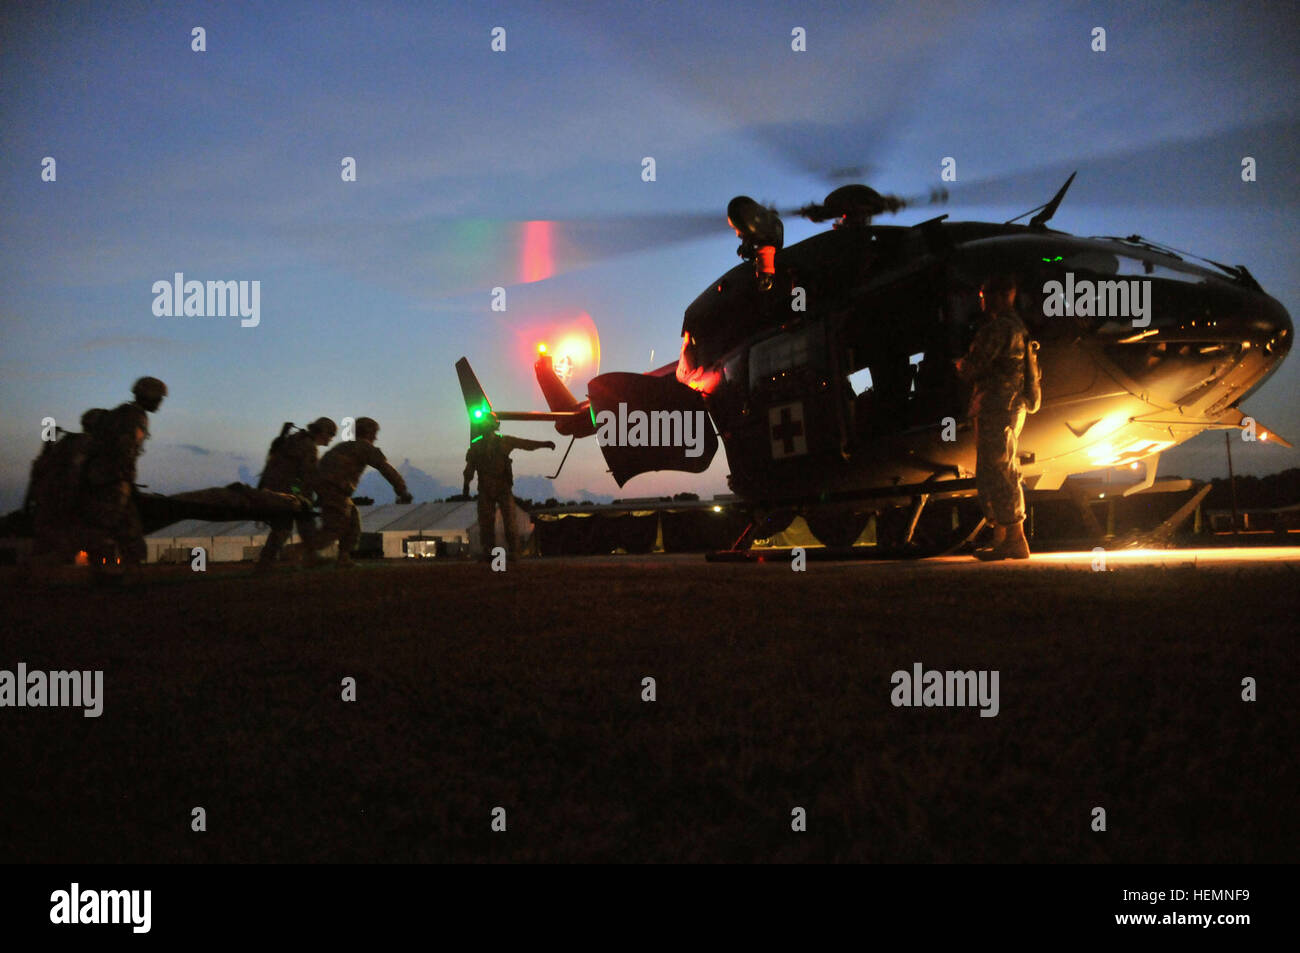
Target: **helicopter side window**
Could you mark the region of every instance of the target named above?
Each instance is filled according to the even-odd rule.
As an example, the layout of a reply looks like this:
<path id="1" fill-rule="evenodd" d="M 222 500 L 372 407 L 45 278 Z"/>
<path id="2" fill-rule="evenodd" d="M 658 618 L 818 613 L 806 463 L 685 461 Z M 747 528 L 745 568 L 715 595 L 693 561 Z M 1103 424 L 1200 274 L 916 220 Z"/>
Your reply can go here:
<path id="1" fill-rule="evenodd" d="M 742 381 L 743 371 L 743 359 L 744 355 L 743 351 L 739 351 L 724 362 L 723 369 L 724 379 L 731 384 L 735 384 Z"/>
<path id="2" fill-rule="evenodd" d="M 872 389 L 873 384 L 870 367 L 864 367 L 849 374 L 847 379 L 855 397 L 858 397 Z"/>
<path id="3" fill-rule="evenodd" d="M 909 394 L 915 394 L 917 389 L 917 381 L 921 374 L 921 370 L 927 355 L 923 352 L 911 354 L 908 359 L 911 369 Z"/>
<path id="4" fill-rule="evenodd" d="M 753 345 L 750 352 L 750 383 L 752 387 L 809 364 L 809 345 L 807 329 L 779 335 Z"/>
<path id="5" fill-rule="evenodd" d="M 874 431 L 898 425 L 909 419 L 911 405 L 920 397 L 935 363 L 925 351 L 908 352 L 896 344 L 890 348 L 850 347 L 847 354 L 844 394 L 849 406 L 850 419 L 860 438 L 866 439 Z"/>
<path id="6" fill-rule="evenodd" d="M 901 351 L 893 350 L 882 352 L 874 356 L 869 365 L 874 385 L 870 401 L 857 410 L 866 412 L 860 422 L 874 428 L 894 426 L 906 420 L 909 397 L 914 387 L 915 365 L 909 362 L 907 354 Z"/>

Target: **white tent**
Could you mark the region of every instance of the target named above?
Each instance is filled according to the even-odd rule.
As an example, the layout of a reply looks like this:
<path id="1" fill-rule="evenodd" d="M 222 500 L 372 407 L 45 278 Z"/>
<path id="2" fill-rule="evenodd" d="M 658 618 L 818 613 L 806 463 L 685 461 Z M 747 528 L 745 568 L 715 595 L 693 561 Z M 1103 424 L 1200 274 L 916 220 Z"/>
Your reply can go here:
<path id="1" fill-rule="evenodd" d="M 189 561 L 192 549 L 197 546 L 205 549 L 208 562 L 239 561 L 252 556 L 265 542 L 268 532 L 267 526 L 252 521 L 214 522 L 190 519 L 178 522 L 146 535 L 147 562 L 174 561 Z"/>
<path id="2" fill-rule="evenodd" d="M 433 553 L 437 541 L 466 546 L 474 556 L 480 553 L 476 503 L 471 501 L 441 503 L 391 504 L 357 507 L 361 518 L 364 549 L 366 534 L 378 535 L 384 558 L 401 558 L 426 550 Z M 204 547 L 209 561 L 222 562 L 256 558 L 268 535 L 268 526 L 254 521 L 218 522 L 183 520 L 149 534 L 146 538 L 149 563 L 167 560 L 188 561 L 193 547 Z M 533 525 L 527 513 L 516 505 L 516 518 L 521 549 L 530 541 Z M 504 540 L 500 513 L 495 522 L 498 544 Z M 295 529 L 291 542 L 300 541 Z M 418 545 L 421 540 L 431 541 L 429 546 Z"/>
<path id="3" fill-rule="evenodd" d="M 481 553 L 477 523 L 477 504 L 473 501 L 405 505 L 396 503 L 358 508 L 361 514 L 363 534 L 376 533 L 382 538 L 384 558 L 400 558 L 408 553 L 407 541 L 436 540 L 468 546 L 472 556 Z M 515 517 L 521 550 L 531 538 L 533 527 L 529 514 L 516 505 Z M 495 530 L 498 542 L 503 544 L 504 539 L 501 516 L 498 510 Z"/>

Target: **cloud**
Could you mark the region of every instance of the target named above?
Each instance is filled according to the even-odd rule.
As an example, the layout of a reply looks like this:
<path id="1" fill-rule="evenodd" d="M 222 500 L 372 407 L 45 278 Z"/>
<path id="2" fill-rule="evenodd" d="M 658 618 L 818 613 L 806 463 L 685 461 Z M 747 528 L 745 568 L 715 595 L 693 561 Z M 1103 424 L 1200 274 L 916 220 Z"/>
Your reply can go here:
<path id="1" fill-rule="evenodd" d="M 191 444 L 176 444 L 171 445 L 179 449 L 186 450 L 197 455 L 210 456 L 214 451 Z M 245 458 L 236 458 L 240 460 Z"/>

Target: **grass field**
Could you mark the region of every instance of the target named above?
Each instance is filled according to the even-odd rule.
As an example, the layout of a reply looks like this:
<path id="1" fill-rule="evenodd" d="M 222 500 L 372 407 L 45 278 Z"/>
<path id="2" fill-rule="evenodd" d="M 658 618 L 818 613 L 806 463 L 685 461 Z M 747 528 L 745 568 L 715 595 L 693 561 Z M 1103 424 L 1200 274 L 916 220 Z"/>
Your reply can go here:
<path id="1" fill-rule="evenodd" d="M 813 564 L 802 574 L 781 565 L 709 565 L 697 557 L 525 561 L 502 575 L 477 564 L 364 565 L 356 571 L 289 571 L 261 580 L 244 567 L 216 567 L 204 576 L 152 566 L 137 588 L 97 591 L 76 580 L 33 585 L 6 569 L 0 669 L 104 669 L 103 717 L 66 709 L 0 708 L 0 861 L 913 861 L 1230 862 L 1297 860 L 1297 573 L 1294 564 L 1122 569 L 1104 574 L 1061 567 L 948 562 Z M 983 719 L 976 708 L 907 708 L 890 704 L 892 672 L 925 668 L 1000 671 L 1000 714 Z M 1241 700 L 1244 676 L 1257 678 L 1259 701 Z M 641 701 L 643 676 L 656 678 L 657 701 Z M 791 831 L 793 807 L 807 810 L 807 832 Z M 507 831 L 489 829 L 495 806 L 506 808 Z M 356 678 L 357 701 L 341 700 L 343 677 Z M 207 831 L 191 831 L 193 807 L 206 809 Z M 1091 830 L 1093 807 L 1106 808 L 1106 832 Z"/>

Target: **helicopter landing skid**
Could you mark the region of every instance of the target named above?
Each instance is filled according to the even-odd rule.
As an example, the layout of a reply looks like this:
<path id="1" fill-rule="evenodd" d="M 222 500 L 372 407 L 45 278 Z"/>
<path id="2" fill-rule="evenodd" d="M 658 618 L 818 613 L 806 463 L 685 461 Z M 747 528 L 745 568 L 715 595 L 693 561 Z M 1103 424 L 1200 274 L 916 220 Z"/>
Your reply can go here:
<path id="1" fill-rule="evenodd" d="M 987 518 L 982 518 L 979 522 L 971 531 L 968 535 L 940 554 L 942 556 L 951 556 L 963 551 L 972 544 L 975 538 L 987 524 Z"/>
<path id="2" fill-rule="evenodd" d="M 723 552 L 740 553 L 746 552 L 752 547 L 753 541 L 752 534 L 757 525 L 757 520 L 751 519 L 742 533 L 732 545 L 730 549 Z"/>

